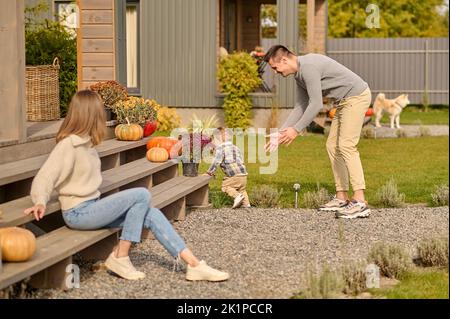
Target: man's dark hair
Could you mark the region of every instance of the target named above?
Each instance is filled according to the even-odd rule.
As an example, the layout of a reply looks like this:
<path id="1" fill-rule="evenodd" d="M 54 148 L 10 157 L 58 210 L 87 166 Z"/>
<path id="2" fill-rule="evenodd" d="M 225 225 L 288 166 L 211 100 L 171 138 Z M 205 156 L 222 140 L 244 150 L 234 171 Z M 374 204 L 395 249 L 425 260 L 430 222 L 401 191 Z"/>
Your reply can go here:
<path id="1" fill-rule="evenodd" d="M 294 53 L 284 46 L 282 45 L 274 45 L 269 49 L 264 58 L 264 62 L 269 62 L 270 58 L 274 59 L 274 60 L 284 56 L 295 55 Z"/>

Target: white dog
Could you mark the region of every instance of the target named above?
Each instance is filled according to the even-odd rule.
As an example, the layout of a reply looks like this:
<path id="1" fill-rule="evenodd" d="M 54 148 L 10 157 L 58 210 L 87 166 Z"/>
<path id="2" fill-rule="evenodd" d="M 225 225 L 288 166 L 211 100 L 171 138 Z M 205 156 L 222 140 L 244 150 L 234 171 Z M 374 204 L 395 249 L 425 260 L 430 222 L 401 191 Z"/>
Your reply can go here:
<path id="1" fill-rule="evenodd" d="M 400 130 L 400 114 L 403 110 L 410 102 L 407 94 L 403 94 L 394 99 L 386 99 L 384 93 L 379 93 L 377 96 L 373 105 L 373 109 L 376 117 L 376 127 L 381 127 L 380 122 L 384 112 L 389 113 L 390 117 L 390 127 L 394 129 L 394 122 L 396 128 Z"/>

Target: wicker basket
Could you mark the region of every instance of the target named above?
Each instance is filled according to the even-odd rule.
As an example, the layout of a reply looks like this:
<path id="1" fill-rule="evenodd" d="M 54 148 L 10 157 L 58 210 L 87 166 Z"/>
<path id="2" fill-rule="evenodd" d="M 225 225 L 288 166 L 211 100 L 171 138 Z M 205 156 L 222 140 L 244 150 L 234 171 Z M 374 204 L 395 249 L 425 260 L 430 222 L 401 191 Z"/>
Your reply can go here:
<path id="1" fill-rule="evenodd" d="M 58 58 L 55 58 L 52 65 L 28 66 L 26 68 L 26 87 L 27 109 L 27 121 L 43 121 L 56 120 L 60 118 L 59 80 L 59 69 L 60 67 Z"/>

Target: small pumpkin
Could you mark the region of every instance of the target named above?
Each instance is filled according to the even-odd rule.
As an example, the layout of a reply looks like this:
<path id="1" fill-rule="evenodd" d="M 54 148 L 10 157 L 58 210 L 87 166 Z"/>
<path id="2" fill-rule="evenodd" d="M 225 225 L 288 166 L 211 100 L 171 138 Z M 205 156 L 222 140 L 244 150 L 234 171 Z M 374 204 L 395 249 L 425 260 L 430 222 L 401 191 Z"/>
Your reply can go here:
<path id="1" fill-rule="evenodd" d="M 143 138 L 143 131 L 142 127 L 138 124 L 130 124 L 128 118 L 126 118 L 127 124 L 120 124 L 116 126 L 115 131 L 115 135 L 118 140 L 129 141 L 135 141 L 139 140 Z"/>
<path id="2" fill-rule="evenodd" d="M 329 112 L 329 114 L 328 114 L 331 119 L 333 119 L 336 111 L 337 109 L 336 108 L 332 108 Z"/>
<path id="3" fill-rule="evenodd" d="M 158 146 L 156 147 L 154 147 L 148 150 L 146 154 L 148 160 L 152 162 L 164 162 L 168 160 L 169 156 L 167 150 Z"/>
<path id="4" fill-rule="evenodd" d="M 9 262 L 21 262 L 29 260 L 32 257 L 36 250 L 36 239 L 33 233 L 26 229 L 18 227 L 9 227 L 0 229 L 0 247 L 2 254 L 2 260 Z"/>
<path id="5" fill-rule="evenodd" d="M 164 137 L 154 137 L 147 142 L 147 150 L 148 150 L 155 147 L 160 147 L 166 149 L 167 153 L 170 154 L 171 152 L 172 147 L 178 142 L 178 140 L 174 138 Z"/>

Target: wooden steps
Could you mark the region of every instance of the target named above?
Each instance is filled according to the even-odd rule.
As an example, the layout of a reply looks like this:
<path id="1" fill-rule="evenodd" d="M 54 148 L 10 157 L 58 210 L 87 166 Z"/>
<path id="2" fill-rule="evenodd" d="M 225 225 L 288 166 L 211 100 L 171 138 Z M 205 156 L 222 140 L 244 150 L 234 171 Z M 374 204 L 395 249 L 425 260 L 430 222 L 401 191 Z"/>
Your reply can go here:
<path id="1" fill-rule="evenodd" d="M 0 219 L 0 227 L 23 226 L 32 230 L 37 236 L 37 251 L 31 260 L 21 263 L 3 263 L 0 272 L 0 289 L 30 277 L 29 284 L 37 288 L 56 288 L 69 289 L 67 281 L 72 263 L 72 256 L 79 253 L 85 259 L 103 260 L 110 252 L 118 237 L 119 229 L 105 229 L 93 231 L 80 231 L 70 229 L 64 225 L 56 192 L 50 199 L 44 219 L 38 222 L 34 218 L 23 214 L 24 209 L 33 206 L 28 192 L 32 179 L 46 159 L 48 155 L 42 155 L 10 163 L 0 164 L 0 210 L 4 213 Z M 103 182 L 100 188 L 103 197 L 121 190 L 136 187 L 146 187 L 152 195 L 151 206 L 160 208 L 169 220 L 183 220 L 186 216 L 186 209 L 190 206 L 206 206 L 208 202 L 208 184 L 211 178 L 207 176 L 190 177 L 178 176 L 178 160 L 170 160 L 164 163 L 150 163 L 145 157 L 147 139 L 136 142 L 125 142 L 109 140 L 96 147 L 102 162 L 102 170 Z M 145 229 L 142 238 L 147 238 Z M 3 187 L 3 199 L 1 192 Z M 11 193 L 5 195 L 5 191 Z"/>

